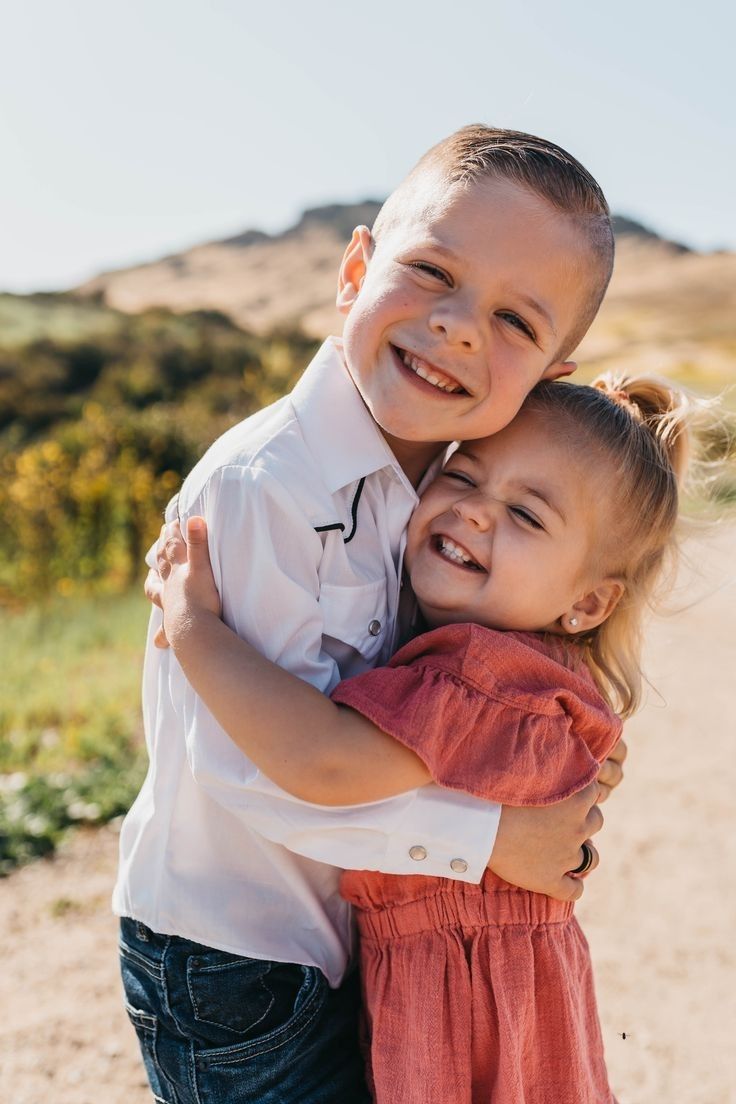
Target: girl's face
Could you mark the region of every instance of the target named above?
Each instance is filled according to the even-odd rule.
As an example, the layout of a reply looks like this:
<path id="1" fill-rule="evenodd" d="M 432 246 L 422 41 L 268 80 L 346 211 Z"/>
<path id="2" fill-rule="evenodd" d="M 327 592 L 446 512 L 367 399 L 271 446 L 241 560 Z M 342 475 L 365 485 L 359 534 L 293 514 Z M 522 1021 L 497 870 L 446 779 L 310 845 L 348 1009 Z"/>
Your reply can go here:
<path id="1" fill-rule="evenodd" d="M 468 621 L 499 630 L 562 631 L 561 617 L 568 617 L 594 586 L 596 521 L 601 514 L 602 481 L 584 467 L 585 460 L 549 423 L 549 415 L 523 409 L 507 427 L 489 438 L 462 444 L 424 494 L 409 524 L 406 555 L 412 586 L 429 626 Z"/>

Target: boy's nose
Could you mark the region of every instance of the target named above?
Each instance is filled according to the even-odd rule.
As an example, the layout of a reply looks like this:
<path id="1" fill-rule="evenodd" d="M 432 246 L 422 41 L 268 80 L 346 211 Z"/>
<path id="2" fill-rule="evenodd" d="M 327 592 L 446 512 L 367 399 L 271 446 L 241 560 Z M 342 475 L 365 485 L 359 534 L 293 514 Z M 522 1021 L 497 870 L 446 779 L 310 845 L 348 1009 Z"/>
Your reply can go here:
<path id="1" fill-rule="evenodd" d="M 478 350 L 480 343 L 480 332 L 471 310 L 465 308 L 458 302 L 443 305 L 437 304 L 430 317 L 429 322 L 430 328 L 433 333 L 441 337 L 451 345 L 461 347 L 470 353 Z"/>

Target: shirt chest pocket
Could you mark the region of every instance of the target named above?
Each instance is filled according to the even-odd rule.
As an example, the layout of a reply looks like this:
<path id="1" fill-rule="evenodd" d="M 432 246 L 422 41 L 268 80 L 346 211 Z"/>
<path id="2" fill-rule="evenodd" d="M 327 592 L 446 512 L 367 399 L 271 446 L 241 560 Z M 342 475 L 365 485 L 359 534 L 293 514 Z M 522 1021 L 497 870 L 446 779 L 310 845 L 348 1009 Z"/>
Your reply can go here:
<path id="1" fill-rule="evenodd" d="M 381 580 L 376 582 L 356 585 L 344 585 L 322 584 L 319 601 L 323 617 L 323 631 L 324 635 L 355 650 L 369 663 L 375 661 L 386 642 L 391 627 L 388 622 L 387 589 L 385 581 Z"/>

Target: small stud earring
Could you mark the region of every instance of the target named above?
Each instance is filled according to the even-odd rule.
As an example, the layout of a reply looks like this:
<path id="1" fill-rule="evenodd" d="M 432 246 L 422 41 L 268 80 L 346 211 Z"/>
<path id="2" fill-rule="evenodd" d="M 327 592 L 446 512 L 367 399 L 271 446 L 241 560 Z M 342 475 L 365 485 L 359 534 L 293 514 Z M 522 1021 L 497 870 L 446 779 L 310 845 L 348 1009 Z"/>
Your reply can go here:
<path id="1" fill-rule="evenodd" d="M 569 620 L 569 624 L 572 628 L 577 627 L 578 623 L 578 619 L 575 617 L 570 617 Z"/>

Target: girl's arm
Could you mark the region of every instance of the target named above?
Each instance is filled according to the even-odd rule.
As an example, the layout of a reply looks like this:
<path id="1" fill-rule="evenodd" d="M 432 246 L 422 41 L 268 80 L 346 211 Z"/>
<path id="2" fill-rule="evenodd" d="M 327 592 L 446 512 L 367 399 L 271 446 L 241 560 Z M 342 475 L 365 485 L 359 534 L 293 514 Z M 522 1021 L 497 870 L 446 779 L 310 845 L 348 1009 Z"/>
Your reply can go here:
<path id="1" fill-rule="evenodd" d="M 164 580 L 162 595 L 165 633 L 189 682 L 236 745 L 275 783 L 302 800 L 321 805 L 351 805 L 383 799 L 431 782 L 429 771 L 417 756 L 354 710 L 335 703 L 307 683 L 267 660 L 220 620 L 220 604 L 210 567 L 206 526 L 202 519 L 190 519 L 187 532 L 188 547 L 179 533 L 168 529 L 166 543 L 159 557 L 159 570 Z"/>

